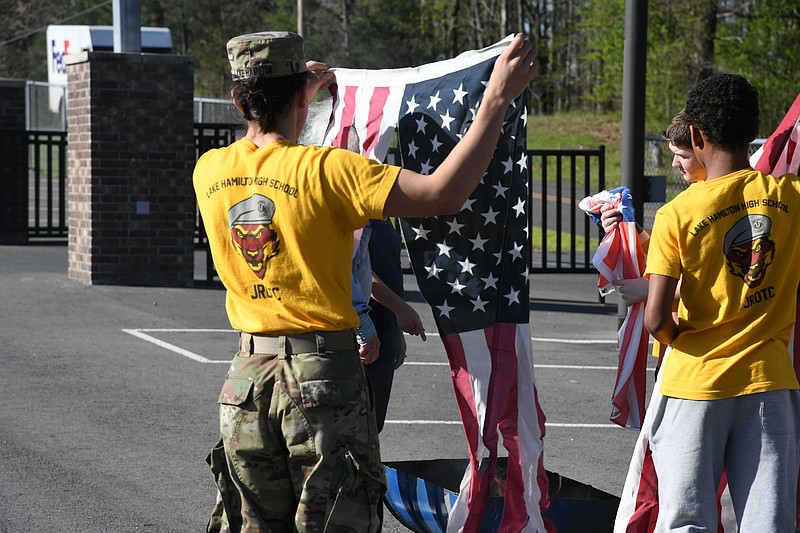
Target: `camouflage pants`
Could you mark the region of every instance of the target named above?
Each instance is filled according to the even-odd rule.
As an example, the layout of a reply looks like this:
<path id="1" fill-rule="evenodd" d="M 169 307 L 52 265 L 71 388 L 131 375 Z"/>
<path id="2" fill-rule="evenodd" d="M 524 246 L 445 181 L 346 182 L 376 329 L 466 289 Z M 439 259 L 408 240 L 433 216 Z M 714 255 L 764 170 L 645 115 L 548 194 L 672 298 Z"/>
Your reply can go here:
<path id="1" fill-rule="evenodd" d="M 281 355 L 238 353 L 231 366 L 219 398 L 221 439 L 207 459 L 216 478 L 219 491 L 218 499 L 208 524 L 208 532 L 374 532 L 380 529 L 380 505 L 386 482 L 380 457 L 376 426 L 363 365 L 354 351 Z"/>

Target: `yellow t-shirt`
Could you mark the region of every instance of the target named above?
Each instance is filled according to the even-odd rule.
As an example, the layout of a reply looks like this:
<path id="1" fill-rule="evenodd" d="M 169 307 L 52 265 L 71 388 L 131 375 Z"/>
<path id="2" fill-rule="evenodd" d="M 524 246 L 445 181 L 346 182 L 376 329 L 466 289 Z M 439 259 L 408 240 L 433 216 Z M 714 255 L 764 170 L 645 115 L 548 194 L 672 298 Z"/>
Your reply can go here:
<path id="1" fill-rule="evenodd" d="M 696 183 L 657 211 L 647 261 L 646 275 L 657 274 L 682 279 L 679 309 L 679 335 L 673 340 L 670 356 L 664 364 L 661 393 L 667 396 L 689 399 L 715 399 L 774 390 L 799 388 L 788 349 L 789 340 L 793 328 L 800 271 L 800 182 L 795 174 L 775 177 L 748 169 L 709 181 Z"/>
<path id="2" fill-rule="evenodd" d="M 348 151 L 329 147 L 305 146 L 286 141 L 271 142 L 260 149 L 249 140 L 242 139 L 225 148 L 210 150 L 199 159 L 194 171 L 193 183 L 216 269 L 226 289 L 226 309 L 232 328 L 251 333 L 285 334 L 355 328 L 359 322 L 351 301 L 351 267 L 353 231 L 364 226 L 370 218 L 382 218 L 385 201 L 399 173 L 399 167 L 380 164 Z"/>

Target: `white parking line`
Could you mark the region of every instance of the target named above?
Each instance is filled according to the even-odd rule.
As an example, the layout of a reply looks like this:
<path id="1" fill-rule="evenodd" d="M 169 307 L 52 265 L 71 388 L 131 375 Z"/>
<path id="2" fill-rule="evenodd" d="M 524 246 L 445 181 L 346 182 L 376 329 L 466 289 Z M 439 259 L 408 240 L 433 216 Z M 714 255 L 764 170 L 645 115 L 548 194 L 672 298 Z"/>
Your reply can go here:
<path id="1" fill-rule="evenodd" d="M 557 343 L 562 344 L 618 344 L 618 339 L 571 339 L 555 338 L 535 337 L 530 337 L 533 342 Z M 427 337 L 440 337 L 439 333 L 434 332 L 430 333 L 425 332 Z M 408 336 L 410 335 L 406 334 L 404 335 Z"/>
<path id="2" fill-rule="evenodd" d="M 216 332 L 225 333 L 238 333 L 238 330 L 228 329 L 218 329 L 220 328 L 213 329 L 209 328 L 205 329 L 201 328 L 140 328 L 138 329 L 123 329 L 123 331 L 128 332 L 136 331 L 143 332 L 177 332 L 182 333 L 205 332 L 218 333 Z"/>
<path id="3" fill-rule="evenodd" d="M 139 329 L 123 329 L 122 331 L 136 337 L 200 363 L 223 364 L 229 364 L 230 360 L 212 360 L 190 351 L 152 336 L 147 333 L 237 333 L 237 330 L 225 329 L 198 329 L 176 328 L 141 328 Z M 436 420 L 386 420 L 384 424 L 399 425 L 451 425 L 462 426 L 462 421 Z M 560 423 L 546 422 L 546 427 L 555 428 L 612 428 L 621 429 L 617 424 L 581 423 Z M 618 367 L 610 366 L 568 365 L 535 365 L 535 368 L 588 370 L 611 370 L 616 371 Z M 533 341 L 582 344 L 600 344 L 610 342 L 606 340 L 581 340 L 532 338 Z M 407 362 L 403 365 L 416 366 L 450 366 L 445 362 Z M 428 334 L 428 336 L 438 336 L 438 334 Z"/>
<path id="4" fill-rule="evenodd" d="M 145 331 L 152 332 L 229 332 L 234 330 L 222 330 L 200 329 L 191 330 L 189 329 L 123 329 L 122 331 L 166 349 L 172 351 L 197 362 L 204 363 L 230 364 L 230 361 L 222 360 L 211 360 L 193 352 L 189 351 L 170 343 L 163 341 L 145 333 Z"/>
<path id="5" fill-rule="evenodd" d="M 570 428 L 605 428 L 622 429 L 626 429 L 616 424 L 602 423 L 552 423 L 546 422 L 545 425 L 547 427 Z"/>
<path id="6" fill-rule="evenodd" d="M 461 426 L 463 422 L 459 421 L 439 420 L 385 420 L 384 424 L 399 425 L 454 425 Z M 544 426 L 554 428 L 607 428 L 624 429 L 620 426 L 615 424 L 605 423 L 554 423 L 546 422 Z"/>
<path id="7" fill-rule="evenodd" d="M 581 365 L 561 365 L 539 364 L 534 364 L 534 367 L 538 369 L 556 369 L 579 370 L 611 370 L 615 371 L 619 368 L 615 366 L 603 366 Z M 418 362 L 406 360 L 403 364 L 403 366 L 444 366 L 449 367 L 449 362 Z"/>
<path id="8" fill-rule="evenodd" d="M 532 337 L 532 341 L 537 342 L 557 343 L 566 344 L 618 344 L 618 340 L 614 339 L 568 339 L 546 338 Z"/>
<path id="9" fill-rule="evenodd" d="M 146 341 L 200 363 L 221 364 L 229 364 L 230 360 L 216 360 L 210 359 L 148 334 L 149 333 L 239 333 L 235 330 L 229 329 L 210 329 L 170 328 L 138 328 L 136 329 L 123 329 L 122 331 Z M 606 344 L 611 343 L 616 344 L 617 340 L 599 339 L 563 339 L 532 337 L 532 341 L 568 344 Z M 564 365 L 535 365 L 535 368 L 589 370 L 617 370 L 616 366 Z M 403 365 L 416 366 L 449 366 L 448 362 L 423 362 L 407 361 Z M 439 333 L 428 333 L 428 337 L 438 337 Z"/>
<path id="10" fill-rule="evenodd" d="M 462 425 L 461 421 L 433 420 L 385 420 L 384 424 L 403 425 L 457 425 L 461 426 Z"/>

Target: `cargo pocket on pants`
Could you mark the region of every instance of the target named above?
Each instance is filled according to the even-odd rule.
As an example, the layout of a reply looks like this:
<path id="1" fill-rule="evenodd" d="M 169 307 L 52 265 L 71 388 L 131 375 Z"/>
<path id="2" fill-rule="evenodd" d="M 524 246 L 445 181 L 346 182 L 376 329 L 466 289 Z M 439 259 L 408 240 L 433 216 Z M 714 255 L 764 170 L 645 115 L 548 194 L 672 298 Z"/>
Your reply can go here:
<path id="1" fill-rule="evenodd" d="M 229 376 L 224 383 L 217 403 L 226 405 L 241 406 L 253 398 L 251 392 L 254 388 L 254 382 L 250 379 L 233 376 Z"/>
<path id="2" fill-rule="evenodd" d="M 241 504 L 238 491 L 230 475 L 227 463 L 222 439 L 220 439 L 205 458 L 210 467 L 218 489 L 218 496 L 207 525 L 207 533 L 214 533 L 226 531 L 236 531 L 240 530 L 242 523 L 240 512 Z"/>
<path id="3" fill-rule="evenodd" d="M 373 533 L 379 531 L 381 523 L 379 515 L 379 506 L 385 487 L 384 482 L 371 476 L 367 470 L 362 468 L 349 450 L 342 448 L 338 451 L 331 481 L 330 509 L 324 530 L 326 533 L 347 532 L 355 530 L 363 530 L 367 526 L 366 532 Z"/>

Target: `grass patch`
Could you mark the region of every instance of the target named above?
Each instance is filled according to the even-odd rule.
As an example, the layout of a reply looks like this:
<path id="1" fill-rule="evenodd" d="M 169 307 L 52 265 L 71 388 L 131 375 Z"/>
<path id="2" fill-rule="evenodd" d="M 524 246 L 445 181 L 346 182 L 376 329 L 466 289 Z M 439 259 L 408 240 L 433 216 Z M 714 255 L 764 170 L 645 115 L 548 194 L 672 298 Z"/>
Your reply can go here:
<path id="1" fill-rule="evenodd" d="M 621 116 L 612 114 L 599 115 L 584 113 L 561 113 L 547 116 L 532 115 L 528 117 L 527 132 L 527 141 L 528 149 L 595 149 L 600 145 L 605 145 L 605 176 L 607 188 L 612 188 L 620 185 L 621 151 Z"/>
<path id="2" fill-rule="evenodd" d="M 531 227 L 531 239 L 532 251 L 537 252 L 541 252 L 543 248 L 542 244 L 543 240 L 543 235 L 541 227 Z M 558 251 L 556 247 L 557 232 L 553 230 L 547 230 L 547 252 L 554 252 Z M 567 252 L 571 251 L 571 242 L 572 234 L 567 232 L 561 232 L 561 252 Z M 584 252 L 586 244 L 586 237 L 576 234 L 575 241 L 576 251 Z"/>

